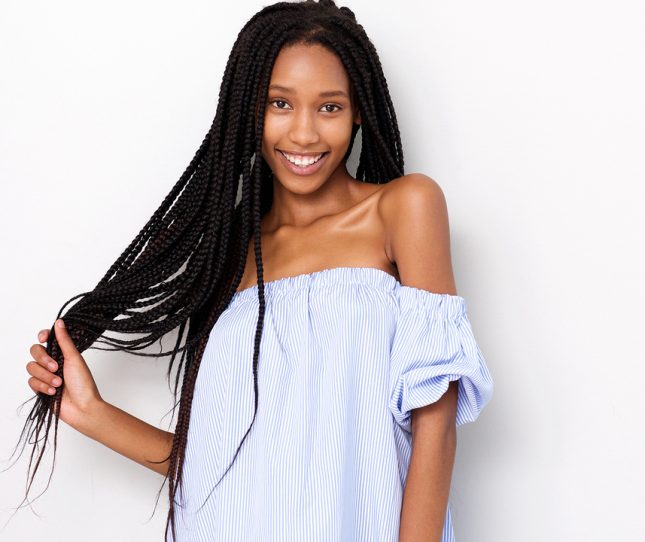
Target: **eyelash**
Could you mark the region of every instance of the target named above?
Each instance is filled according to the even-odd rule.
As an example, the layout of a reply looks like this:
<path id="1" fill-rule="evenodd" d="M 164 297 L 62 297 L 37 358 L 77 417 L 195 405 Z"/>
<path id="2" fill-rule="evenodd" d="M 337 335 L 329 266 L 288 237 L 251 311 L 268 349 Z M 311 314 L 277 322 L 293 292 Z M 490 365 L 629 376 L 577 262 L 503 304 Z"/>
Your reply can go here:
<path id="1" fill-rule="evenodd" d="M 331 106 L 338 108 L 334 111 L 324 111 L 327 113 L 335 113 L 342 109 L 342 107 L 336 104 L 331 103 L 327 103 L 322 107 Z M 275 102 L 282 102 L 287 103 L 286 100 L 278 99 L 272 99 L 274 100 L 269 100 L 269 104 L 273 104 Z M 285 110 L 282 108 L 276 107 L 276 109 L 281 110 Z"/>

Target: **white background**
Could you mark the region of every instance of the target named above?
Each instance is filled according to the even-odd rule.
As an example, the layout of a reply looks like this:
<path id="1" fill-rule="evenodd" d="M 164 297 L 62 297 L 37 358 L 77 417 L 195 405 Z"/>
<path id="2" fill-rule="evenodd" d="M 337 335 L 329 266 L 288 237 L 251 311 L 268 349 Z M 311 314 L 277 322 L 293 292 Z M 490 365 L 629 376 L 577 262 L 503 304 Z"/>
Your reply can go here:
<path id="1" fill-rule="evenodd" d="M 643 233 L 645 121 L 645 6 L 638 1 L 442 2 L 423 0 L 347 0 L 379 51 L 397 113 L 405 151 L 405 172 L 426 172 L 442 186 L 449 206 L 455 275 L 459 294 L 466 298 L 474 331 L 495 380 L 495 395 L 476 423 L 460 427 L 451 498 L 457 542 L 645 540 L 643 517 L 645 498 L 643 378 L 645 374 Z M 265 3 L 188 1 L 47 2 L 4 0 L 0 5 L 0 231 L 2 245 L 0 338 L 4 367 L 0 384 L 1 469 L 6 469 L 31 403 L 18 415 L 17 406 L 32 396 L 25 367 L 38 330 L 49 327 L 64 301 L 94 286 L 148 219 L 187 166 L 212 122 L 225 62 L 240 28 Z M 167 505 L 167 484 L 149 522 L 163 478 L 61 424 L 54 474 L 46 492 L 28 509 L 20 510 L 0 533 L 0 541 L 162 541 Z M 85 354 L 106 400 L 167 430 L 172 398 L 165 377 L 166 358 L 155 360 L 92 350 Z M 0 475 L 0 528 L 24 495 L 28 450 L 17 464 Z M 45 488 L 51 467 L 52 445 L 40 470 L 32 499 Z"/>

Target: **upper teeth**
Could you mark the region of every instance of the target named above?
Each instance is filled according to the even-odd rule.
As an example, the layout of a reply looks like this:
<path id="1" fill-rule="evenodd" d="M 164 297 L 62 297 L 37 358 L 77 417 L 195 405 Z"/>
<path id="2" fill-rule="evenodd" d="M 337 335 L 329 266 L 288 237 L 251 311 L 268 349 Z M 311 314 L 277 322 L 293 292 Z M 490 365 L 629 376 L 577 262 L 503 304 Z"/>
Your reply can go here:
<path id="1" fill-rule="evenodd" d="M 301 166 L 305 166 L 310 165 L 318 161 L 322 157 L 324 153 L 322 153 L 316 156 L 308 157 L 303 157 L 296 155 L 292 155 L 281 151 L 284 156 L 291 162 L 297 165 Z"/>

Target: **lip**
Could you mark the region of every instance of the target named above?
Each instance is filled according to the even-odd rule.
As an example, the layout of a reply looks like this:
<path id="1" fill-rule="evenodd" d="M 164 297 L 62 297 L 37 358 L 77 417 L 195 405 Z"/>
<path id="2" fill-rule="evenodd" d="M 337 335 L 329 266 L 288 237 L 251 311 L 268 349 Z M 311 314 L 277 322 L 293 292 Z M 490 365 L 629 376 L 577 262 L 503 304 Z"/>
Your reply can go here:
<path id="1" fill-rule="evenodd" d="M 329 152 L 325 152 L 321 158 L 315 163 L 305 167 L 301 167 L 296 165 L 292 163 L 286 158 L 282 152 L 276 149 L 276 153 L 277 152 L 281 161 L 288 170 L 295 174 L 300 176 L 304 176 L 311 175 L 315 173 L 322 167 L 328 156 Z"/>

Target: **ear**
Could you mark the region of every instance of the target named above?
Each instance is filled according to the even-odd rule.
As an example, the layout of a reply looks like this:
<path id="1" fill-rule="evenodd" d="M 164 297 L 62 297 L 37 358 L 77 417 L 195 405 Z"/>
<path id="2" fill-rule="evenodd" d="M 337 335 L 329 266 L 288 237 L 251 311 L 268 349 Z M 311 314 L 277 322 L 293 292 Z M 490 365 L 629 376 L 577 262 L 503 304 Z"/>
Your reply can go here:
<path id="1" fill-rule="evenodd" d="M 361 124 L 361 120 L 360 111 L 357 106 L 356 109 L 353 123 L 359 125 Z"/>

